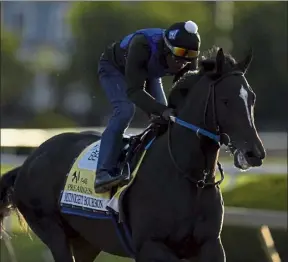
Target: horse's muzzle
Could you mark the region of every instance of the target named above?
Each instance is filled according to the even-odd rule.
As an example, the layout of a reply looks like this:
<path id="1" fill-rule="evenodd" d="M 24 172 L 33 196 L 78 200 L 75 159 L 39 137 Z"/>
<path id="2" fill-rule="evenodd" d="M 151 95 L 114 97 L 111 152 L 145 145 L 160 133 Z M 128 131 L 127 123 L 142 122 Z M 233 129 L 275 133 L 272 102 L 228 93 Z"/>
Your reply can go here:
<path id="1" fill-rule="evenodd" d="M 245 159 L 250 166 L 255 167 L 261 166 L 263 163 L 262 159 L 264 158 L 264 157 L 257 155 L 259 156 L 255 156 L 255 154 L 251 151 L 244 153 L 244 155 Z"/>

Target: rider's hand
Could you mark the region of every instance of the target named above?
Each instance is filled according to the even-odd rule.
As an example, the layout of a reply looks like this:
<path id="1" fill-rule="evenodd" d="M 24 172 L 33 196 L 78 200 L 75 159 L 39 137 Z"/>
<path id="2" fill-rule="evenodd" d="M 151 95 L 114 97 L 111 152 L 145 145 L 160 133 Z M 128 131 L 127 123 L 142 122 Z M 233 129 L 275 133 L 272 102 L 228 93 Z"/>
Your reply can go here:
<path id="1" fill-rule="evenodd" d="M 161 116 L 163 118 L 168 121 L 169 121 L 171 116 L 174 116 L 175 118 L 176 114 L 176 113 L 174 109 L 172 108 L 168 108 L 164 110 Z"/>

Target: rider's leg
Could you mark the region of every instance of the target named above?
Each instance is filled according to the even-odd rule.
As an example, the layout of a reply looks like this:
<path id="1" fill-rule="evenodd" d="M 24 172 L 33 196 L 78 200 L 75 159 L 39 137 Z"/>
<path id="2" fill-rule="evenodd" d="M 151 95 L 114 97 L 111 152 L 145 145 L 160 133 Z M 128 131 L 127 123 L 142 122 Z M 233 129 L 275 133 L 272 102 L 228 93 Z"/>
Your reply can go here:
<path id="1" fill-rule="evenodd" d="M 107 190 L 112 186 L 118 183 L 121 178 L 115 171 L 122 146 L 122 137 L 123 133 L 130 123 L 135 113 L 135 105 L 127 98 L 126 91 L 126 83 L 123 75 L 114 67 L 106 61 L 102 61 L 100 64 L 99 77 L 100 83 L 105 92 L 108 99 L 113 107 L 113 113 L 105 130 L 102 135 L 101 140 L 100 150 L 97 168 L 97 174 L 95 184 L 95 192 L 103 192 Z"/>

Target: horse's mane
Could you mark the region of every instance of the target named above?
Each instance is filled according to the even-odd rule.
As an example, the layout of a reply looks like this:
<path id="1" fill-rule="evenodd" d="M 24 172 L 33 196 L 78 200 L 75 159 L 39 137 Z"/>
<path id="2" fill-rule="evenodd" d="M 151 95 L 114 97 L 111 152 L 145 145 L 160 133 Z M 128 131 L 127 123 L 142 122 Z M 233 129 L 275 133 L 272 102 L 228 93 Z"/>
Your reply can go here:
<path id="1" fill-rule="evenodd" d="M 213 47 L 203 52 L 202 56 L 198 60 L 198 68 L 193 70 L 190 69 L 189 64 L 179 71 L 179 73 L 174 77 L 173 81 L 172 90 L 169 97 L 169 104 L 174 107 L 178 107 L 176 105 L 183 101 L 189 91 L 200 79 L 203 75 L 208 74 L 211 76 L 216 66 L 216 59 L 217 53 L 220 48 L 214 45 Z M 234 57 L 229 53 L 224 53 L 225 63 L 223 68 L 223 72 L 229 71 L 233 69 L 237 63 Z"/>
<path id="2" fill-rule="evenodd" d="M 173 87 L 178 84 L 179 81 L 188 77 L 190 78 L 192 77 L 190 76 L 198 78 L 196 77 L 200 75 L 202 76 L 205 74 L 210 73 L 214 70 L 216 62 L 216 59 L 217 53 L 220 48 L 221 47 L 214 46 L 213 47 L 203 52 L 198 61 L 198 68 L 193 70 L 190 69 L 189 65 L 183 68 L 175 77 L 173 81 Z M 237 62 L 233 56 L 229 53 L 224 53 L 225 60 L 225 64 L 224 71 L 230 70 L 233 69 Z"/>

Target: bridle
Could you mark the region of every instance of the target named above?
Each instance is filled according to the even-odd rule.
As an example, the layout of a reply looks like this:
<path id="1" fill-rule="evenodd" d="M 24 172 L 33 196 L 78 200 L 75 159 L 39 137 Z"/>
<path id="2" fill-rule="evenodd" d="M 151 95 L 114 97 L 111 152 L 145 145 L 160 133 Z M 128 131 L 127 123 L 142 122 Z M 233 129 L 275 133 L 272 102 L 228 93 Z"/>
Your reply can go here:
<path id="1" fill-rule="evenodd" d="M 215 182 L 206 182 L 208 176 L 211 172 L 207 166 L 207 160 L 203 172 L 203 178 L 199 180 L 193 178 L 186 172 L 180 168 L 175 159 L 172 152 L 171 139 L 171 127 L 172 123 L 175 123 L 194 131 L 199 139 L 203 136 L 207 137 L 213 140 L 220 146 L 224 144 L 225 145 L 232 150 L 233 146 L 231 144 L 229 135 L 225 133 L 221 133 L 221 129 L 218 121 L 217 112 L 215 104 L 216 97 L 215 94 L 215 89 L 216 85 L 220 83 L 223 79 L 233 75 L 240 75 L 244 76 L 243 72 L 239 71 L 232 71 L 224 74 L 216 80 L 209 85 L 209 89 L 205 104 L 204 115 L 204 125 L 207 129 L 206 119 L 210 97 L 212 97 L 212 112 L 213 130 L 216 130 L 215 134 L 211 132 L 194 125 L 186 122 L 182 120 L 177 117 L 170 117 L 168 125 L 168 148 L 171 159 L 178 172 L 182 174 L 186 178 L 193 183 L 199 188 L 203 188 L 209 186 L 213 186 L 220 185 L 224 179 L 224 172 L 222 166 L 218 160 L 217 165 L 221 176 L 220 180 Z M 206 153 L 204 156 L 206 160 Z"/>

